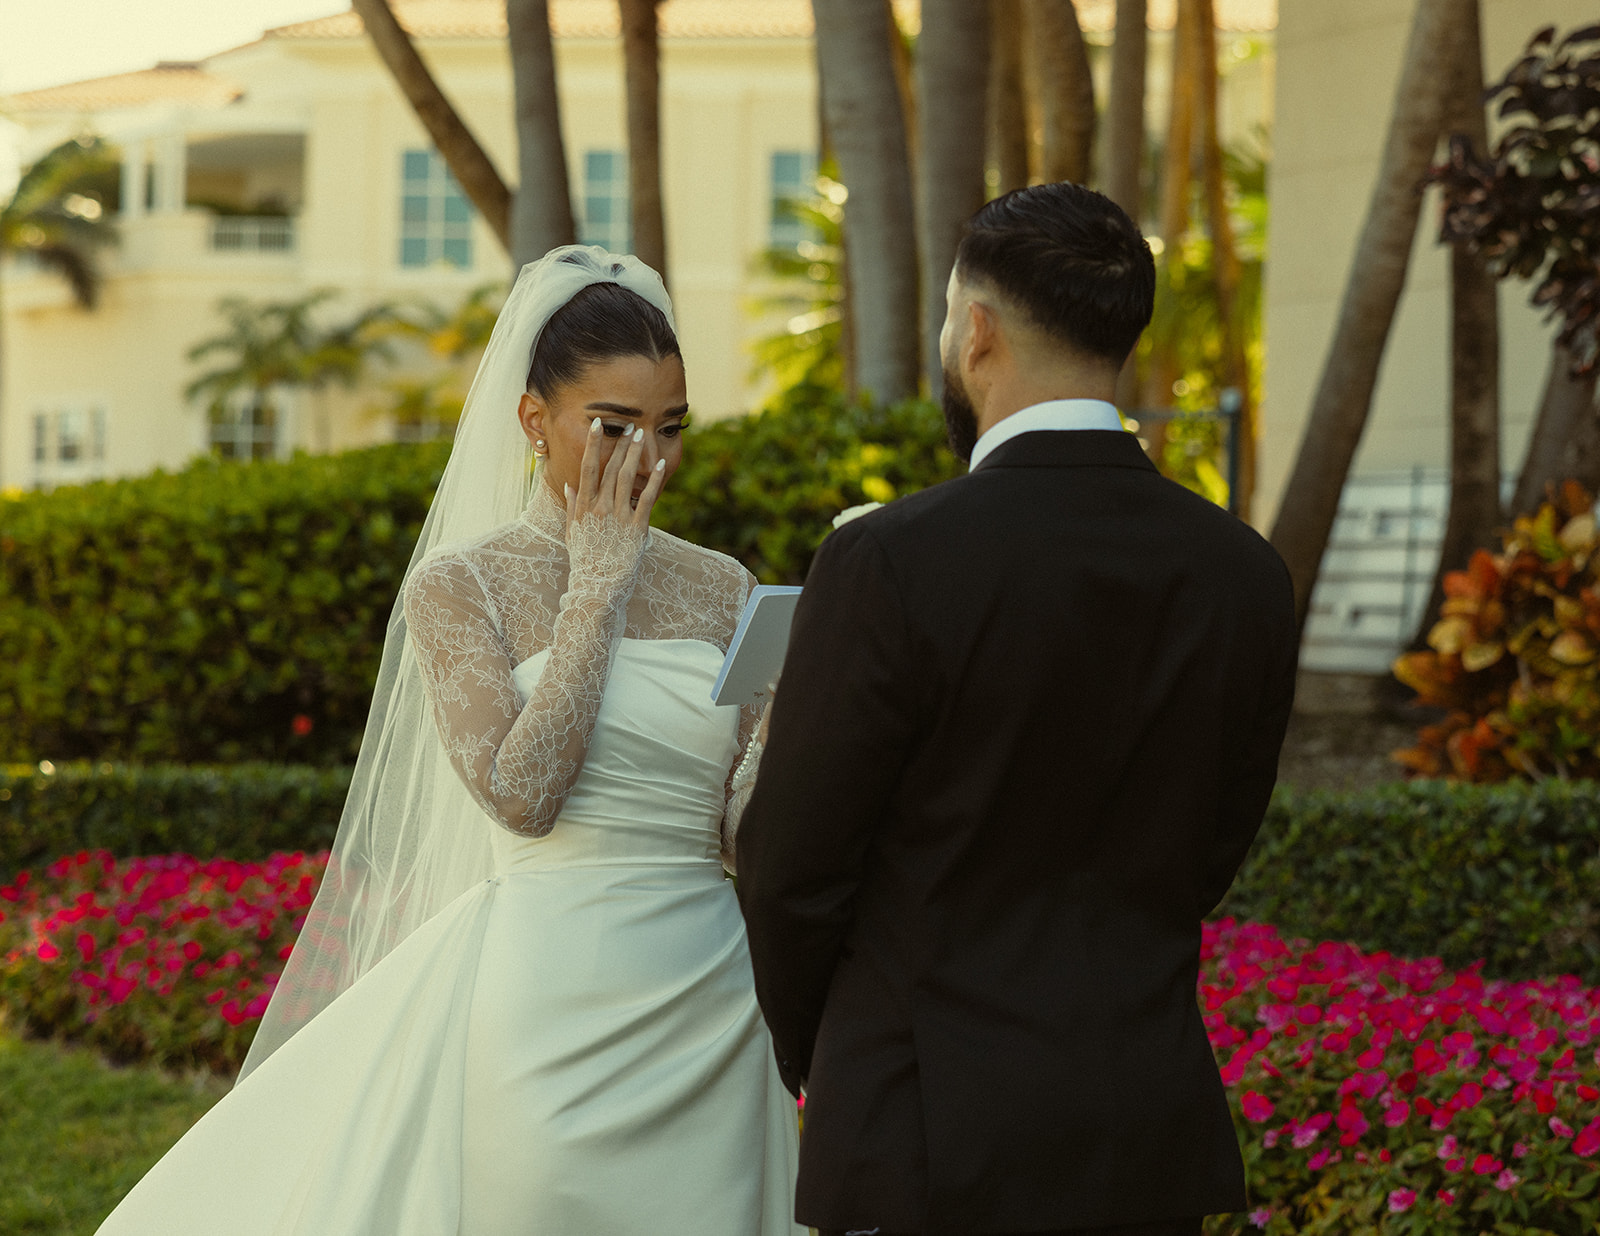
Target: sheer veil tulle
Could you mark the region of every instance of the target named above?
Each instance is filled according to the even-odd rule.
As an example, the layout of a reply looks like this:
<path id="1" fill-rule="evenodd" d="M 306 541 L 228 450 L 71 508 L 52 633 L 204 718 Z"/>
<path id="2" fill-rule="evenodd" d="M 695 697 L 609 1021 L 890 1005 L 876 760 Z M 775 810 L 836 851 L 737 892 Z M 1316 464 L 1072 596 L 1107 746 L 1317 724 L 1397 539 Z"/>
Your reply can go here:
<path id="1" fill-rule="evenodd" d="M 243 1065 L 240 1080 L 426 920 L 493 871 L 487 819 L 450 766 L 434 724 L 399 599 L 390 617 L 369 719 L 322 884 Z M 466 400 L 452 452 L 413 554 L 408 572 L 434 553 L 479 537 L 516 517 L 527 504 L 533 481 L 531 449 L 516 416 L 535 345 L 548 319 L 585 285 L 612 281 L 641 295 L 673 321 L 669 299 L 659 275 L 634 257 L 613 255 L 598 246 L 562 246 L 523 268 L 503 307 Z"/>

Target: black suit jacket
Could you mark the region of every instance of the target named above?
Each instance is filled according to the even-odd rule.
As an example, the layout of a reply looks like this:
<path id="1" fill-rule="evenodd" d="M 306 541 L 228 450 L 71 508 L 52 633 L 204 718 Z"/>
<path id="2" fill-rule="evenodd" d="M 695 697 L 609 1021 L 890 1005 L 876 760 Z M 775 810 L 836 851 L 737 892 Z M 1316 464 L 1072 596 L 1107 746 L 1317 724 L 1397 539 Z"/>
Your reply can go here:
<path id="1" fill-rule="evenodd" d="M 817 553 L 797 614 L 760 775 L 737 837 L 737 865 L 758 993 L 786 1077 L 807 1087 L 796 1217 L 818 1227 L 937 1233 L 1015 1232 L 1154 1221 L 1245 1208 L 1243 1169 L 1222 1084 L 1196 1001 L 1201 922 L 1227 890 L 1265 813 L 1292 698 L 1297 644 L 1290 581 L 1276 553 L 1248 526 L 1155 472 L 1131 436 L 1105 430 L 1026 432 L 999 447 L 970 475 L 899 500 L 834 532 Z"/>

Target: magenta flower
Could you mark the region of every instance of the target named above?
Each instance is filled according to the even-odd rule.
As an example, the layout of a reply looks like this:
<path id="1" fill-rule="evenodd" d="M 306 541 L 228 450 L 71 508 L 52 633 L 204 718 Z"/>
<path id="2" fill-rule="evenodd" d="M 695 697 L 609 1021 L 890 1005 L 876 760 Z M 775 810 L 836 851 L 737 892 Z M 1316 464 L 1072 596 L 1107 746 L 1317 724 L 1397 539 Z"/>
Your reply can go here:
<path id="1" fill-rule="evenodd" d="M 1522 1179 L 1507 1168 L 1500 1172 L 1494 1181 L 1495 1187 L 1502 1191 L 1510 1191 Z"/>
<path id="2" fill-rule="evenodd" d="M 1417 1197 L 1415 1191 L 1408 1188 L 1397 1188 L 1388 1194 L 1388 1208 L 1390 1213 L 1402 1213 L 1408 1210 L 1415 1204 Z"/>
<path id="3" fill-rule="evenodd" d="M 1559 1117 L 1550 1116 L 1548 1124 L 1552 1132 L 1561 1137 L 1570 1138 L 1574 1137 L 1574 1129 Z"/>
<path id="4" fill-rule="evenodd" d="M 1261 1123 L 1271 1118 L 1275 1110 L 1274 1104 L 1258 1092 L 1252 1090 L 1246 1092 L 1241 1099 L 1241 1109 L 1246 1119 L 1254 1123 Z"/>

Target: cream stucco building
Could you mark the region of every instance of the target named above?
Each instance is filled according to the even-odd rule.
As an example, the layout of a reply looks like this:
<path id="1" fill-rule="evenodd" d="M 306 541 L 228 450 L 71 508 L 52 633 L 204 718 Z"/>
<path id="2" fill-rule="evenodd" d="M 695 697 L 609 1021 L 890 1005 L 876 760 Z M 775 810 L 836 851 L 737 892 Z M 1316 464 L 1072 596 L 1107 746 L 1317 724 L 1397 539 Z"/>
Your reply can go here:
<path id="1" fill-rule="evenodd" d="M 63 139 L 89 131 L 106 135 L 124 154 L 120 246 L 107 255 L 108 278 L 97 310 L 77 310 L 55 277 L 15 264 L 0 270 L 0 486 L 29 487 L 173 466 L 221 441 L 230 449 L 329 450 L 394 437 L 380 380 L 361 390 L 287 394 L 277 426 L 217 425 L 181 392 L 198 371 L 185 352 L 223 327 L 216 307 L 223 297 L 286 301 L 323 287 L 339 292 L 321 311 L 332 321 L 374 303 L 416 297 L 449 309 L 473 288 L 508 278 L 508 258 L 450 181 L 422 129 L 367 42 L 350 11 L 270 31 L 258 41 L 205 60 L 31 92 L 2 101 L 26 162 Z M 818 127 L 810 0 L 666 0 L 661 9 L 664 159 L 670 278 L 688 365 L 691 402 L 702 417 L 748 410 L 763 394 L 750 378 L 749 340 L 774 324 L 752 322 L 747 304 L 762 287 L 751 263 L 784 229 L 773 202 L 801 188 L 814 166 Z M 615 0 L 551 0 L 562 116 L 572 189 L 583 238 L 620 248 L 628 244 L 622 70 Z M 503 0 L 399 0 L 396 7 L 446 91 L 508 180 L 516 166 Z M 1271 32 L 1277 0 L 1221 0 L 1218 21 L 1237 59 L 1222 99 L 1226 133 L 1237 138 L 1266 123 L 1272 110 Z M 1173 0 L 1151 0 L 1149 115 L 1155 131 L 1164 124 Z M 1109 42 L 1115 0 L 1079 0 L 1091 41 Z M 902 22 L 915 29 L 916 0 L 895 0 Z"/>
<path id="2" fill-rule="evenodd" d="M 181 392 L 198 370 L 184 355 L 195 342 L 220 331 L 219 299 L 290 300 L 318 288 L 338 289 L 325 311 L 330 321 L 377 302 L 423 298 L 447 310 L 475 287 L 509 278 L 509 258 L 454 184 L 350 12 L 270 31 L 260 41 L 206 60 L 13 96 L 4 108 L 24 131 L 24 160 L 84 130 L 108 136 L 124 154 L 120 245 L 109 253 L 102 303 L 92 313 L 74 309 L 60 280 L 24 266 L 3 271 L 5 361 L 0 399 L 0 484 L 25 487 L 180 464 L 221 434 Z M 673 293 L 689 367 L 691 402 L 710 416 L 741 410 L 751 397 L 744 302 L 755 288 L 751 260 L 774 239 L 773 198 L 798 190 L 814 164 L 817 129 L 809 8 L 802 0 L 673 0 L 663 11 L 663 145 Z M 553 9 L 565 141 L 582 238 L 622 250 L 628 243 L 622 73 L 615 4 L 609 0 L 556 0 Z M 397 6 L 447 93 L 496 163 L 509 177 L 516 165 L 503 6 L 493 0 L 418 0 Z M 327 450 L 392 437 L 378 389 L 289 394 L 273 448 Z"/>
<path id="3" fill-rule="evenodd" d="M 1374 185 L 1416 0 L 1280 0 L 1276 50 L 1278 69 L 1270 191 L 1271 233 L 1265 295 L 1266 373 L 1257 525 L 1268 528 L 1280 502 L 1327 351 Z M 1387 347 L 1371 414 L 1307 630 L 1306 663 L 1317 668 L 1382 671 L 1418 622 L 1437 556 L 1448 456 L 1449 345 L 1448 254 L 1436 241 L 1439 217 L 1436 191 L 1426 196 L 1404 293 Z M 1549 365 L 1551 330 L 1528 304 L 1529 285 L 1512 279 L 1500 285 L 1502 453 L 1507 472 L 1518 468 Z M 1518 58 L 1529 38 L 1545 24 L 1568 30 L 1595 20 L 1593 0 L 1482 0 L 1485 72 L 1494 81 Z"/>

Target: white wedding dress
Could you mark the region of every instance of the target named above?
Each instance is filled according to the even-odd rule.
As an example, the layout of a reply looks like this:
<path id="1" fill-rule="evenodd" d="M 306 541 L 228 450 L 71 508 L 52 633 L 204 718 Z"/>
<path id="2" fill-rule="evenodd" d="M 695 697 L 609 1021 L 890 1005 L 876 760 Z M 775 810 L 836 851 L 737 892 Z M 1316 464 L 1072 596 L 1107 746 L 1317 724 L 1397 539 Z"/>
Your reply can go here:
<path id="1" fill-rule="evenodd" d="M 518 523 L 418 570 L 406 606 L 444 736 L 492 831 L 497 873 L 434 915 L 242 1080 L 141 1181 L 100 1229 L 103 1236 L 283 1236 L 796 1236 L 791 1197 L 798 1137 L 795 1104 L 780 1083 L 754 993 L 742 919 L 722 865 L 738 795 L 729 773 L 753 732 L 752 713 L 712 705 L 709 692 L 749 584 L 734 562 L 653 531 L 629 589 L 605 573 L 628 556 L 601 544 L 567 562 L 560 507 L 541 485 Z"/>

